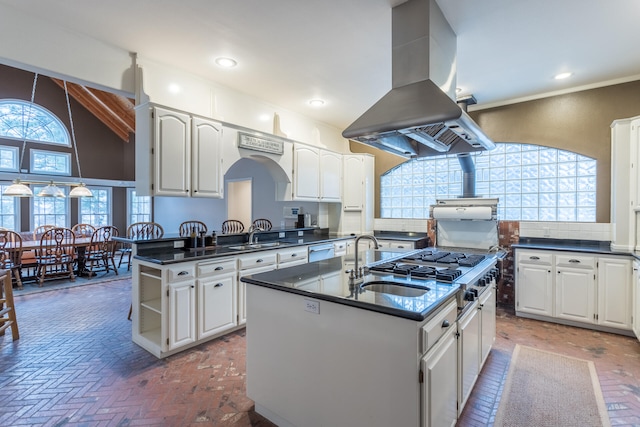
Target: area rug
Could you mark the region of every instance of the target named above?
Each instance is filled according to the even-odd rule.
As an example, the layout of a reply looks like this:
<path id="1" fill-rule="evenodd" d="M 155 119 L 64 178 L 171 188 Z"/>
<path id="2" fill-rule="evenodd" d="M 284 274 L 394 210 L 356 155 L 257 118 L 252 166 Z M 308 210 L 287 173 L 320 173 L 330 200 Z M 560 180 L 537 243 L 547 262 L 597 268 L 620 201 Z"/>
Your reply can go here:
<path id="1" fill-rule="evenodd" d="M 524 346 L 516 345 L 495 420 L 494 426 L 571 427 L 602 426 L 609 427 L 610 423 L 594 364 L 590 361 L 565 356 Z"/>

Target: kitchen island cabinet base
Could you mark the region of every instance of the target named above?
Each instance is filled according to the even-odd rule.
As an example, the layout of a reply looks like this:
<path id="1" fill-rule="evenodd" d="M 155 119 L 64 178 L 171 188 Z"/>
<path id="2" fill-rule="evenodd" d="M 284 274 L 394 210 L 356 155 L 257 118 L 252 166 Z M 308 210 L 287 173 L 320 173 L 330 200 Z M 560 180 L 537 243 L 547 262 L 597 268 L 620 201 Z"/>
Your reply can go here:
<path id="1" fill-rule="evenodd" d="M 620 335 L 635 337 L 635 335 L 632 330 L 621 329 L 610 327 L 594 324 L 587 324 L 583 322 L 567 320 L 555 317 L 544 316 L 520 311 L 515 311 L 516 316 L 536 320 L 552 323 L 588 329 Z"/>

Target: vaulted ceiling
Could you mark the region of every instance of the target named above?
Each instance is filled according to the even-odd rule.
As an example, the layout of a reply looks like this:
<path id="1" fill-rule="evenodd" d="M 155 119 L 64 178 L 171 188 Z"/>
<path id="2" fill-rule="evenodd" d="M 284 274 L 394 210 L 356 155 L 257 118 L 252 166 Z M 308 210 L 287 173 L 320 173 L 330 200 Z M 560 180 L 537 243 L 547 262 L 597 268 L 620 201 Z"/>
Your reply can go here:
<path id="1" fill-rule="evenodd" d="M 69 95 L 77 101 L 103 123 L 112 131 L 125 142 L 130 142 L 130 133 L 135 133 L 135 121 L 134 100 L 112 93 L 102 91 L 73 83 L 67 81 L 67 87 Z M 64 90 L 64 84 L 63 80 L 52 78 L 51 79 Z"/>

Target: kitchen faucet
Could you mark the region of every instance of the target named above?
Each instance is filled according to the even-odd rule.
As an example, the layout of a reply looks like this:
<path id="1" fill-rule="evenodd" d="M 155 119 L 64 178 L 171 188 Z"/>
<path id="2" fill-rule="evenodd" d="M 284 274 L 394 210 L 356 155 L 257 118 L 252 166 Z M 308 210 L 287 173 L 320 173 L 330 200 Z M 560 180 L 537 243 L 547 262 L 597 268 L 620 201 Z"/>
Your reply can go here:
<path id="1" fill-rule="evenodd" d="M 356 237 L 354 247 L 355 245 L 354 254 L 355 259 L 354 270 L 350 272 L 355 274 L 355 278 L 360 278 L 364 276 L 363 272 L 361 267 L 359 270 L 358 263 L 358 245 L 360 240 L 364 238 L 371 240 L 374 244 L 375 249 L 379 248 L 378 240 L 372 235 L 361 235 Z"/>
<path id="2" fill-rule="evenodd" d="M 249 235 L 248 242 L 249 244 L 253 244 L 257 243 L 257 237 L 254 237 L 255 232 L 258 231 L 264 231 L 264 229 L 258 226 L 255 226 L 251 225 L 249 229 Z M 255 238 L 255 242 L 254 240 Z"/>

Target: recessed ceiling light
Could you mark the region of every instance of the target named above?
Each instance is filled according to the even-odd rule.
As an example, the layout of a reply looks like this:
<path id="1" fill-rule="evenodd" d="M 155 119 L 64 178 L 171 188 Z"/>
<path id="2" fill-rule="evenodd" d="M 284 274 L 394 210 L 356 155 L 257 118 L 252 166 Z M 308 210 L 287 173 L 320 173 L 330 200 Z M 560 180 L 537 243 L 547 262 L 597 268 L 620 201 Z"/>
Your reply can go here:
<path id="1" fill-rule="evenodd" d="M 313 99 L 308 102 L 309 104 L 310 105 L 314 107 L 319 107 L 324 105 L 325 103 L 325 101 L 321 99 Z"/>
<path id="2" fill-rule="evenodd" d="M 555 76 L 555 79 L 558 80 L 565 79 L 571 76 L 573 74 L 570 72 L 563 72 L 565 73 L 560 73 Z"/>
<path id="3" fill-rule="evenodd" d="M 169 92 L 175 94 L 180 93 L 181 91 L 181 89 L 179 85 L 175 84 L 170 84 L 168 88 Z"/>
<path id="4" fill-rule="evenodd" d="M 265 113 L 266 114 L 263 114 L 259 115 L 259 120 L 262 121 L 268 121 L 272 118 L 271 117 L 270 115 Z"/>
<path id="5" fill-rule="evenodd" d="M 232 68 L 236 66 L 238 62 L 231 58 L 225 57 L 218 57 L 220 58 L 216 58 L 215 63 L 219 66 L 225 68 Z"/>

